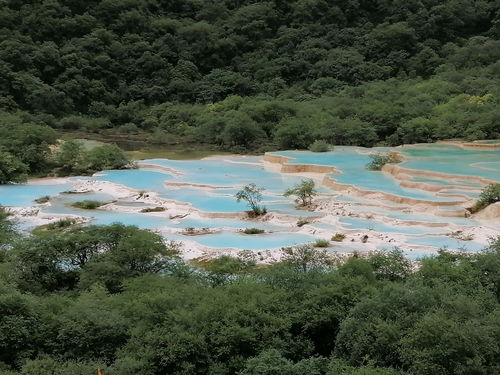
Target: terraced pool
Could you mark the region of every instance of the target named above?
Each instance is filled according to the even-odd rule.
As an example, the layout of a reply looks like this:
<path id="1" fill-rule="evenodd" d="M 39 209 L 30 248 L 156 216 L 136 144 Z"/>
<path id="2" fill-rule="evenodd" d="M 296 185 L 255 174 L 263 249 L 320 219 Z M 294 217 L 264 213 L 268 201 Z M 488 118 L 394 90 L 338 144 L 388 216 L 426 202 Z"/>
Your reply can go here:
<path id="1" fill-rule="evenodd" d="M 396 236 L 398 247 L 407 248 L 407 255 L 412 258 L 419 254 L 433 254 L 437 248 L 446 247 L 451 250 L 477 251 L 486 245 L 483 234 L 471 241 L 460 241 L 447 235 L 459 229 L 472 230 L 480 225 L 485 226 L 492 235 L 500 235 L 499 221 L 480 222 L 467 217 L 447 217 L 464 211 L 464 207 L 471 204 L 485 185 L 484 179 L 500 182 L 500 150 L 488 151 L 469 150 L 451 145 L 420 145 L 394 149 L 382 148 L 336 147 L 333 152 L 317 153 L 294 151 L 273 152 L 269 155 L 291 158 L 286 164 L 305 165 L 321 165 L 335 167 L 340 174 L 279 173 L 277 166 L 264 161 L 261 156 L 227 156 L 185 161 L 158 159 L 145 160 L 141 162 L 146 167 L 134 170 L 104 171 L 93 177 L 75 177 L 71 179 L 34 181 L 29 184 L 0 186 L 0 205 L 17 207 L 37 207 L 43 215 L 74 215 L 84 217 L 97 224 L 108 224 L 117 222 L 160 231 L 168 238 L 196 243 L 205 248 L 226 248 L 256 250 L 274 249 L 327 238 L 340 231 L 351 237 L 363 232 L 371 234 L 366 245 L 354 237 L 341 244 L 335 243 L 329 250 L 342 253 L 357 250 L 388 249 L 395 244 L 383 243 L 384 234 Z M 384 152 L 390 150 L 398 151 L 406 158 L 401 167 L 420 172 L 404 177 L 415 184 L 411 188 L 402 186 L 402 178 L 385 172 L 369 171 L 364 166 L 370 161 L 369 152 Z M 244 202 L 237 202 L 233 196 L 243 185 L 254 183 L 263 188 L 263 203 L 270 213 L 265 221 L 244 219 L 243 213 L 248 208 Z M 317 211 L 299 210 L 291 198 L 282 196 L 285 190 L 301 181 L 305 176 L 316 178 L 319 194 Z M 97 210 L 80 210 L 71 206 L 75 201 L 88 199 L 114 203 Z M 109 184 L 100 189 L 82 194 L 63 194 L 81 182 Z M 194 236 L 185 236 L 185 228 L 209 228 L 215 232 Z M 117 198 L 109 187 L 122 186 L 130 189 L 129 196 Z M 344 187 L 334 191 L 321 185 L 326 176 Z M 243 235 L 240 230 L 249 227 L 263 229 L 267 233 L 255 235 Z M 150 214 L 139 210 L 156 205 L 162 204 L 166 210 Z M 34 200 L 46 195 L 52 197 L 49 205 L 35 205 Z M 137 195 L 139 191 L 147 192 L 156 200 L 144 200 Z M 418 183 L 437 186 L 434 192 Z M 387 194 L 403 200 L 386 199 Z M 402 198 L 410 198 L 417 201 L 407 202 Z M 439 173 L 457 175 L 451 177 Z"/>

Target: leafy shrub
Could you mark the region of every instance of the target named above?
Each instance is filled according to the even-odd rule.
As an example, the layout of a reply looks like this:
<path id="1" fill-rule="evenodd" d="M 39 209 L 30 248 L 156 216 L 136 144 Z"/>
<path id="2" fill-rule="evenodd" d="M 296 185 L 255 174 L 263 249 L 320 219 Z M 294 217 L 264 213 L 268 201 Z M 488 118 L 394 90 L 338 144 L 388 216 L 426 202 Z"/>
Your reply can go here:
<path id="1" fill-rule="evenodd" d="M 65 218 L 59 220 L 55 222 L 40 226 L 33 230 L 33 233 L 40 233 L 46 231 L 62 230 L 63 229 L 68 228 L 78 223 L 78 220 L 74 218 Z"/>
<path id="2" fill-rule="evenodd" d="M 369 156 L 371 160 L 366 166 L 367 169 L 372 170 L 381 170 L 385 164 L 393 164 L 400 163 L 402 160 L 400 155 L 396 152 L 390 152 L 388 153 L 382 153 L 370 154 Z"/>
<path id="3" fill-rule="evenodd" d="M 315 240 L 314 247 L 325 248 L 329 247 L 330 246 L 330 242 L 327 240 L 321 239 Z"/>
<path id="4" fill-rule="evenodd" d="M 500 201 L 500 184 L 490 184 L 485 187 L 481 192 L 478 200 L 475 205 L 471 208 L 471 212 L 475 212 L 479 211 L 483 209 L 489 205 Z"/>
<path id="5" fill-rule="evenodd" d="M 297 221 L 297 226 L 300 227 L 304 226 L 305 225 L 310 223 L 311 222 L 310 220 L 305 218 L 302 218 Z"/>
<path id="6" fill-rule="evenodd" d="M 267 212 L 267 208 L 263 206 L 259 206 L 251 211 L 249 211 L 249 216 L 252 217 L 256 217 L 265 215 Z"/>
<path id="7" fill-rule="evenodd" d="M 163 207 L 150 207 L 140 210 L 141 213 L 157 212 L 161 212 L 165 211 L 165 208 Z"/>
<path id="8" fill-rule="evenodd" d="M 49 202 L 50 198 L 50 196 L 46 195 L 47 196 L 43 196 L 34 200 L 35 203 L 39 204 L 43 204 Z"/>
<path id="9" fill-rule="evenodd" d="M 243 231 L 243 233 L 252 235 L 255 234 L 260 234 L 265 232 L 264 230 L 256 228 L 245 228 Z"/>
<path id="10" fill-rule="evenodd" d="M 336 233 L 331 239 L 332 241 L 341 242 L 346 238 L 346 235 L 342 233 Z"/>
<path id="11" fill-rule="evenodd" d="M 28 174 L 28 166 L 20 160 L 15 156 L 10 153 L 0 151 L 0 184 L 5 184 L 13 182 L 23 182 L 27 180 Z"/>
<path id="12" fill-rule="evenodd" d="M 92 200 L 86 200 L 82 201 L 76 202 L 72 204 L 72 207 L 83 209 L 90 210 L 96 209 L 106 204 L 105 202 L 96 201 Z"/>
<path id="13" fill-rule="evenodd" d="M 183 234 L 186 235 L 192 236 L 208 234 L 215 232 L 209 228 L 200 228 L 188 227 L 184 229 Z"/>
<path id="14" fill-rule="evenodd" d="M 316 140 L 310 145 L 309 146 L 309 150 L 312 152 L 326 152 L 331 150 L 332 148 L 326 141 L 322 140 Z"/>

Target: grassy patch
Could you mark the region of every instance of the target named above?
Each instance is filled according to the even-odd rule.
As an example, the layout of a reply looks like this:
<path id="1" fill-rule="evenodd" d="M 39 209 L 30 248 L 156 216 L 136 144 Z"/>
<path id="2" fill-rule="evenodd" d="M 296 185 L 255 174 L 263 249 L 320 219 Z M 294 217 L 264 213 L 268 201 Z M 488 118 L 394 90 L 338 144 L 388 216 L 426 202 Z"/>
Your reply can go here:
<path id="1" fill-rule="evenodd" d="M 103 202 L 91 200 L 86 200 L 82 201 L 76 202 L 70 206 L 81 209 L 90 210 L 96 209 L 108 203 L 104 202 Z"/>
<path id="2" fill-rule="evenodd" d="M 332 235 L 331 241 L 340 242 L 342 242 L 346 237 L 346 235 L 342 233 L 336 233 L 333 237 Z"/>
<path id="3" fill-rule="evenodd" d="M 256 228 L 245 228 L 242 232 L 246 234 L 254 235 L 255 234 L 261 234 L 265 232 L 264 230 Z"/>
<path id="4" fill-rule="evenodd" d="M 296 224 L 299 227 L 301 227 L 305 225 L 310 223 L 311 221 L 309 219 L 301 218 L 303 219 L 299 219 Z"/>
<path id="5" fill-rule="evenodd" d="M 208 228 L 200 228 L 189 227 L 185 228 L 182 234 L 190 236 L 202 235 L 209 234 L 214 232 L 212 229 Z"/>
<path id="6" fill-rule="evenodd" d="M 104 145 L 107 143 L 99 141 L 88 139 L 74 139 L 79 142 L 83 145 L 83 146 L 85 150 L 91 150 L 95 148 L 95 147 L 99 147 Z"/>
<path id="7" fill-rule="evenodd" d="M 149 207 L 141 210 L 139 211 L 142 213 L 158 212 L 162 212 L 166 210 L 164 207 Z"/>
<path id="8" fill-rule="evenodd" d="M 57 230 L 59 231 L 75 225 L 78 224 L 78 220 L 74 218 L 65 218 L 55 222 L 39 226 L 32 231 L 34 234 L 43 232 Z"/>
<path id="9" fill-rule="evenodd" d="M 38 204 L 42 204 L 46 203 L 50 201 L 50 196 L 46 195 L 47 196 L 43 196 L 38 198 L 33 201 Z"/>
<path id="10" fill-rule="evenodd" d="M 314 247 L 322 248 L 326 248 L 330 246 L 330 242 L 327 240 L 322 239 L 318 239 L 314 244 Z"/>
<path id="11" fill-rule="evenodd" d="M 490 184 L 485 187 L 481 192 L 478 200 L 474 206 L 469 209 L 471 213 L 475 213 L 485 208 L 491 204 L 495 203 L 500 202 L 500 184 Z"/>
<path id="12" fill-rule="evenodd" d="M 211 156 L 218 155 L 226 155 L 231 153 L 214 150 L 192 149 L 170 149 L 158 147 L 151 147 L 138 150 L 131 151 L 127 151 L 126 154 L 133 160 L 138 160 L 160 158 L 165 158 L 175 160 L 196 160 Z"/>
<path id="13" fill-rule="evenodd" d="M 246 211 L 249 218 L 257 218 L 257 217 L 265 215 L 267 212 L 267 208 L 265 207 L 258 207 L 253 210 L 247 211 Z"/>
<path id="14" fill-rule="evenodd" d="M 366 166 L 367 169 L 372 170 L 378 171 L 382 169 L 385 164 L 394 164 L 402 162 L 402 158 L 400 154 L 396 152 L 390 152 L 386 153 L 382 153 L 370 154 L 369 156 L 371 160 Z"/>

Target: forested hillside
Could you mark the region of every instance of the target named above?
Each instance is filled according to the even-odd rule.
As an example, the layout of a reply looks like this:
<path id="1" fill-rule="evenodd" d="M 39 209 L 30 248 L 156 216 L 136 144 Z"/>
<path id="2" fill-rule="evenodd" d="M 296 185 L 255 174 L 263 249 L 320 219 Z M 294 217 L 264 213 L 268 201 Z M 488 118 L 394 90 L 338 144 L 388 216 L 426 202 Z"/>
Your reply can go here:
<path id="1" fill-rule="evenodd" d="M 449 375 L 468 374 L 495 375 L 499 374 L 500 330 L 500 238 L 483 252 L 475 254 L 446 254 L 423 260 L 417 271 L 399 251 L 362 258 L 355 256 L 340 264 L 331 261 L 320 250 L 304 247 L 291 250 L 282 262 L 266 267 L 257 267 L 250 254 L 239 259 L 227 257 L 195 265 L 184 263 L 177 256 L 178 247 L 152 232 L 117 224 L 106 227 L 50 225 L 28 237 L 16 235 L 8 217 L 0 209 L 0 373 L 4 375 L 95 375 L 99 366 L 105 375 L 235 375 Z"/>
<path id="2" fill-rule="evenodd" d="M 395 144 L 458 137 L 473 139 L 498 137 L 500 133 L 499 94 L 500 60 L 500 6 L 497 1 L 477 0 L 410 0 L 406 1 L 322 0 L 287 0 L 261 1 L 239 0 L 70 0 L 1 0 L 0 9 L 0 106 L 23 122 L 32 122 L 66 130 L 107 133 L 151 133 L 151 140 L 158 143 L 195 142 L 209 143 L 233 150 L 261 150 L 275 148 L 304 148 L 317 139 L 339 144 L 373 145 L 380 142 Z"/>

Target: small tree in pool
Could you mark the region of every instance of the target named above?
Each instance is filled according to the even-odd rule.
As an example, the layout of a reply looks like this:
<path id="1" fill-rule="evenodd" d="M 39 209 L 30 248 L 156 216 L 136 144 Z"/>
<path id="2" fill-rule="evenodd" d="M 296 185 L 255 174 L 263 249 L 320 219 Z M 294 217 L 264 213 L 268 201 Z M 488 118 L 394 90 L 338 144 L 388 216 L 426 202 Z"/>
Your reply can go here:
<path id="1" fill-rule="evenodd" d="M 317 191 L 315 189 L 315 182 L 311 179 L 307 179 L 300 182 L 300 183 L 289 189 L 285 191 L 284 196 L 294 196 L 298 197 L 295 200 L 300 206 L 305 207 L 312 205 L 312 200 L 315 195 L 317 195 Z"/>
<path id="2" fill-rule="evenodd" d="M 235 196 L 238 202 L 242 200 L 247 202 L 252 211 L 253 215 L 258 216 L 265 214 L 267 210 L 264 206 L 258 205 L 262 200 L 262 192 L 264 188 L 257 187 L 254 183 L 250 183 L 252 184 L 245 185 L 242 190 L 238 191 Z"/>
<path id="3" fill-rule="evenodd" d="M 367 169 L 377 171 L 381 170 L 385 164 L 393 164 L 400 163 L 402 160 L 401 155 L 396 152 L 389 152 L 387 153 L 382 153 L 370 154 L 369 156 L 371 160 L 366 166 Z"/>

